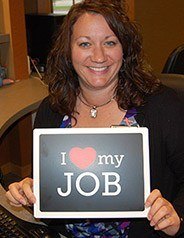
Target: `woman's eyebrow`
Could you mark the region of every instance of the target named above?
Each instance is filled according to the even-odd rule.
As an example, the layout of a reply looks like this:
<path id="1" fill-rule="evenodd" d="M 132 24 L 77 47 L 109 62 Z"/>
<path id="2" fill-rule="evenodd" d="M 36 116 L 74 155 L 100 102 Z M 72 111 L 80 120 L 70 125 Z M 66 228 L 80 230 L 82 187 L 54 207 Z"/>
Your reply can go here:
<path id="1" fill-rule="evenodd" d="M 77 40 L 81 38 L 85 38 L 89 40 L 91 40 L 91 37 L 87 36 L 80 36 L 73 39 L 76 40 Z M 117 39 L 116 35 L 111 35 L 107 36 L 103 39 L 105 40 L 111 37 L 116 37 Z"/>

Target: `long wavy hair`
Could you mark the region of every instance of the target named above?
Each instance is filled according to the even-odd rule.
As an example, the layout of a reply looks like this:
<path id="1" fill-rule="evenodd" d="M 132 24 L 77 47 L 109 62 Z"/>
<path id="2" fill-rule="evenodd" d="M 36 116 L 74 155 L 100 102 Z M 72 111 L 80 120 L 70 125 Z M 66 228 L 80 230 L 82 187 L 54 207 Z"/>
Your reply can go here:
<path id="1" fill-rule="evenodd" d="M 118 38 L 122 45 L 123 51 L 124 62 L 119 72 L 119 78 L 115 92 L 116 98 L 119 108 L 126 109 L 143 105 L 145 102 L 145 97 L 149 94 L 151 94 L 157 90 L 159 86 L 159 81 L 152 73 L 150 69 L 145 62 L 142 47 L 142 38 L 139 29 L 135 23 L 130 21 L 126 13 L 125 7 L 120 4 L 121 1 L 105 0 L 86 0 L 72 6 L 69 12 L 65 17 L 63 24 L 59 30 L 52 49 L 48 57 L 46 71 L 44 79 L 48 85 L 51 104 L 53 110 L 63 115 L 72 116 L 75 110 L 76 100 L 80 92 L 78 77 L 72 64 L 71 55 L 71 38 L 74 24 L 75 24 L 79 17 L 85 13 L 98 14 L 102 15 L 105 19 L 110 28 Z"/>

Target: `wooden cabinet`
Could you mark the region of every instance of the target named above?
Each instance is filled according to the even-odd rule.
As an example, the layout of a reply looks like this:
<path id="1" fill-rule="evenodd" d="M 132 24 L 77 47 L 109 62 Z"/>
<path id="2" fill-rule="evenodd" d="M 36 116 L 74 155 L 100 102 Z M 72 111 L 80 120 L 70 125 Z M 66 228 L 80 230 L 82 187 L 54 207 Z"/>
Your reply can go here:
<path id="1" fill-rule="evenodd" d="M 14 1 L 10 0 L 0 0 L 0 34 L 1 32 L 0 41 L 0 56 L 1 64 L 5 65 L 8 69 L 8 76 L 14 79 L 28 79 L 28 66 L 27 55 L 26 32 L 25 26 L 24 7 L 24 0 L 18 0 Z"/>
<path id="2" fill-rule="evenodd" d="M 5 66 L 5 68 L 8 64 L 8 53 L 10 45 L 10 35 L 8 34 L 0 34 L 0 64 L 1 66 Z"/>

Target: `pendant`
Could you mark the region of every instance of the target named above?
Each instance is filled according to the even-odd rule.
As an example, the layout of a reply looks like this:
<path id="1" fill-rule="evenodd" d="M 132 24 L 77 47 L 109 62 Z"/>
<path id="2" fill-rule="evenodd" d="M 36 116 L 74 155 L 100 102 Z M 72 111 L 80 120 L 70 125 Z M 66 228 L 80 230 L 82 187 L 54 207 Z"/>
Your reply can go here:
<path id="1" fill-rule="evenodd" d="M 90 114 L 91 118 L 96 118 L 97 116 L 97 109 L 94 105 L 90 110 Z"/>

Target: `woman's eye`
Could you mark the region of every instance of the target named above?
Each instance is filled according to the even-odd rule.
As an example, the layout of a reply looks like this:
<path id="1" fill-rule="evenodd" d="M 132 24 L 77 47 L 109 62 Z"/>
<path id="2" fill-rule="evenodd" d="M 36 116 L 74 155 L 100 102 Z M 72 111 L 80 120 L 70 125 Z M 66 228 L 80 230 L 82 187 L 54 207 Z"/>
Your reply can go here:
<path id="1" fill-rule="evenodd" d="M 105 44 L 105 45 L 110 46 L 115 46 L 117 43 L 114 41 L 107 41 Z"/>
<path id="2" fill-rule="evenodd" d="M 88 42 L 83 42 L 78 45 L 81 47 L 86 48 L 90 46 L 90 43 Z"/>

